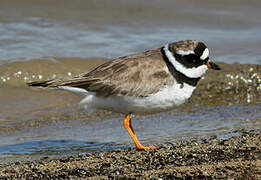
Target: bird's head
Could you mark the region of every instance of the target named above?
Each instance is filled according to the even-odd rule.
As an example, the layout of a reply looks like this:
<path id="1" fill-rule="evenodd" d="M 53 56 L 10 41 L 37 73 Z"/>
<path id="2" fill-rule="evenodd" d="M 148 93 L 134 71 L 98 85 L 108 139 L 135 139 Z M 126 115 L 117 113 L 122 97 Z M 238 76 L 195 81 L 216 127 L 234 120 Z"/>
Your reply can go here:
<path id="1" fill-rule="evenodd" d="M 204 43 L 198 41 L 192 40 L 183 40 L 185 41 L 180 41 L 166 45 L 163 49 L 167 57 L 172 64 L 175 68 L 178 71 L 191 78 L 196 78 L 200 77 L 209 69 L 220 70 L 221 68 L 211 60 L 210 61 L 209 54 L 209 50 Z"/>

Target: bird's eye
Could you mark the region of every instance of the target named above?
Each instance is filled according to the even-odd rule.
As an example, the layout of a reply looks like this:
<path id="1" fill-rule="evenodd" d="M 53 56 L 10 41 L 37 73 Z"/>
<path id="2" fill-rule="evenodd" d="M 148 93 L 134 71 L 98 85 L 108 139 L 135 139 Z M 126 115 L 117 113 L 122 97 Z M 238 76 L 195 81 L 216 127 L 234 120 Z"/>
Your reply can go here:
<path id="1" fill-rule="evenodd" d="M 202 59 L 201 61 L 199 55 L 191 53 L 191 54 L 181 56 L 180 54 L 175 54 L 175 58 L 180 62 L 186 67 L 193 68 L 191 67 L 196 67 L 203 64 L 203 63 Z"/>
<path id="2" fill-rule="evenodd" d="M 199 57 L 195 54 L 188 54 L 190 55 L 186 55 L 185 58 L 190 62 L 194 63 L 194 64 L 198 62 L 199 62 Z"/>
<path id="3" fill-rule="evenodd" d="M 199 57 L 197 55 L 193 54 L 188 54 L 190 55 L 185 55 L 184 57 L 189 60 L 197 60 Z"/>

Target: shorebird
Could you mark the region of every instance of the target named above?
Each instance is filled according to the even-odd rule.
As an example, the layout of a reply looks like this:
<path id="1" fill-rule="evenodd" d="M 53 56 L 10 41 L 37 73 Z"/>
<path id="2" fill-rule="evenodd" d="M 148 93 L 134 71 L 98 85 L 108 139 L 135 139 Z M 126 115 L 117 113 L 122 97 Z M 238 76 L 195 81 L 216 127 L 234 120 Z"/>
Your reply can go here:
<path id="1" fill-rule="evenodd" d="M 196 87 L 198 82 L 208 69 L 220 70 L 219 66 L 210 60 L 209 55 L 209 50 L 204 43 L 194 40 L 185 40 L 167 44 L 163 47 L 127 56 L 117 58 L 101 65 L 89 72 L 83 73 L 71 79 L 67 80 L 56 79 L 39 82 L 34 82 L 26 83 L 30 86 L 38 86 L 48 88 L 56 88 L 71 91 L 85 96 L 81 103 L 85 104 L 90 108 L 102 109 L 126 114 L 124 121 L 124 126 L 134 142 L 137 150 L 147 150 L 157 148 L 154 146 L 143 146 L 139 141 L 135 133 L 131 123 L 131 114 L 140 114 L 157 113 L 170 110 L 184 103 L 192 94 Z"/>

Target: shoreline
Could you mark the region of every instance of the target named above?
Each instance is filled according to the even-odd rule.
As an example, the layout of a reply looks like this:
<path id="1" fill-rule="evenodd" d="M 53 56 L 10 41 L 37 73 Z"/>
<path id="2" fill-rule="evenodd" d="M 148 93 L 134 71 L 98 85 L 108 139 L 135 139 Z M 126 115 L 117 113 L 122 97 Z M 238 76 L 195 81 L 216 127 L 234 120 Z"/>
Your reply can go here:
<path id="1" fill-rule="evenodd" d="M 88 154 L 83 154 L 53 159 L 44 158 L 40 161 L 16 162 L 0 167 L 0 179 L 8 179 L 12 178 L 23 179 L 31 178 L 44 179 L 74 179 L 78 178 L 99 179 L 157 179 L 161 178 L 166 179 L 177 179 L 190 178 L 197 179 L 201 178 L 214 179 L 232 178 L 241 179 L 261 179 L 261 135 L 260 130 L 240 130 L 236 132 L 240 135 L 225 139 L 221 139 L 216 136 L 211 136 L 180 141 L 172 143 L 166 143 L 159 145 L 157 150 L 153 151 L 148 151 L 138 152 L 133 149 L 116 149 L 112 151 Z"/>
<path id="2" fill-rule="evenodd" d="M 174 142 L 168 142 L 158 145 L 159 149 L 155 151 L 141 152 L 137 152 L 133 149 L 117 149 L 100 153 L 66 156 L 55 156 L 54 159 L 47 157 L 41 160 L 27 161 L 19 161 L 0 166 L 0 179 L 8 179 L 12 178 L 17 179 L 35 178 L 49 179 L 54 178 L 59 179 L 79 178 L 102 179 L 139 179 L 143 178 L 148 179 L 157 179 L 161 178 L 165 179 L 192 178 L 211 178 L 218 179 L 226 178 L 257 179 L 261 178 L 261 171 L 259 170 L 261 166 L 261 136 L 260 130 L 248 130 L 252 128 L 246 128 L 247 130 L 238 131 L 239 136 L 223 139 L 216 136 L 212 136 L 201 138 L 195 138 Z M 220 72 L 208 72 L 200 82 L 192 97 L 183 105 L 177 108 L 185 112 L 193 111 L 198 107 L 241 105 L 261 104 L 261 65 L 249 64 L 238 64 L 240 63 L 229 64 L 218 62 L 222 69 Z M 61 115 L 51 111 L 44 111 L 43 114 L 38 115 L 30 121 L 26 119 L 15 123 L 16 127 L 25 127 L 30 128 L 39 127 L 47 124 L 53 120 L 49 117 L 54 117 L 57 122 L 69 121 L 72 119 L 88 119 L 88 115 L 82 112 L 71 112 L 65 117 L 61 111 Z M 22 87 L 19 91 L 23 90 L 21 94 L 21 103 L 23 101 L 25 91 L 32 97 L 38 97 L 38 92 L 47 96 L 55 92 L 42 92 L 21 86 L 24 77 L 20 76 L 8 85 L 17 84 Z M 79 59 L 74 62 L 77 68 L 71 71 L 73 76 L 83 71 L 82 60 Z M 67 67 L 72 65 L 63 62 L 63 66 L 59 66 L 58 72 L 62 72 L 61 77 L 67 77 Z M 6 97 L 9 102 L 11 96 L 17 98 L 17 91 L 11 91 L 2 87 L 1 91 L 6 90 L 10 95 Z M 109 112 L 101 112 L 93 115 L 103 118 L 107 117 Z M 91 60 L 86 64 L 92 62 L 90 69 L 106 60 L 100 59 L 98 63 Z M 1 126 L 0 130 L 6 134 L 9 132 L 7 126 Z M 29 69 L 25 71 L 30 75 L 34 74 L 37 69 L 33 71 Z M 17 73 L 19 62 L 14 67 L 13 71 Z M 61 93 L 60 97 L 71 97 L 65 93 Z M 53 75 L 49 72 L 43 76 L 44 78 Z M 15 129 L 13 124 L 9 133 L 13 133 Z M 47 105 L 53 105 L 53 98 Z M 60 101 L 61 108 L 64 102 Z M 63 61 L 71 62 L 71 59 Z M 28 68 L 32 66 L 24 64 Z M 71 100 L 75 101 L 73 95 Z M 54 65 L 48 62 L 50 66 Z M 53 106 L 56 107 L 55 101 Z M 30 64 L 35 62 L 27 62 Z"/>

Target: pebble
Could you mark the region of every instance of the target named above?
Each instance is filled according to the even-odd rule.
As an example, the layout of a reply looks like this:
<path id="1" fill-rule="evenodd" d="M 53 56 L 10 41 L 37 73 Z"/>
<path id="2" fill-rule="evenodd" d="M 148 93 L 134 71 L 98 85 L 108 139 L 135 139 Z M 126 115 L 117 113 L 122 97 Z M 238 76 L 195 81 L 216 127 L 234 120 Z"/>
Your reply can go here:
<path id="1" fill-rule="evenodd" d="M 220 139 L 217 137 L 205 137 L 201 139 L 192 139 L 180 142 L 167 142 L 161 145 L 158 145 L 159 149 L 153 151 L 137 152 L 133 149 L 119 149 L 106 152 L 87 154 L 81 154 L 77 156 L 72 156 L 55 159 L 44 158 L 39 161 L 27 162 L 17 162 L 9 164 L 0 168 L 0 179 L 77 179 L 81 178 L 104 179 L 220 179 L 229 177 L 231 179 L 261 179 L 261 173 L 260 167 L 261 163 L 261 133 L 257 130 L 239 130 L 240 136 L 233 137 L 226 139 Z"/>

